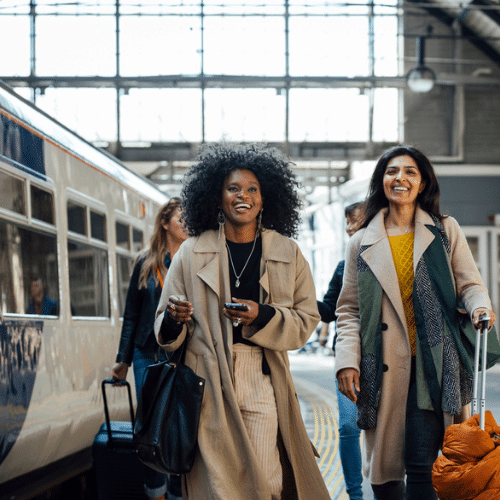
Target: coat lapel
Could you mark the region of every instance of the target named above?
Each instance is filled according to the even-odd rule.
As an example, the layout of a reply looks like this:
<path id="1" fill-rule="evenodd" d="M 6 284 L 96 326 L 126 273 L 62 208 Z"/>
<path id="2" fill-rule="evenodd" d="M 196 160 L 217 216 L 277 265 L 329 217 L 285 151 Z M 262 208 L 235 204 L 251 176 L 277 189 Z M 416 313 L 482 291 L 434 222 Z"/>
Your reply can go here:
<path id="1" fill-rule="evenodd" d="M 277 232 L 265 230 L 261 233 L 262 239 L 262 252 L 261 273 L 260 284 L 262 288 L 261 291 L 261 299 L 262 303 L 268 303 L 269 299 L 270 287 L 268 268 L 268 262 L 272 261 L 277 262 L 291 262 L 291 257 L 288 253 L 288 249 L 283 246 L 283 240 L 280 238 L 276 238 Z"/>
<path id="2" fill-rule="evenodd" d="M 221 252 L 221 241 L 225 241 L 225 238 L 218 240 L 216 231 L 206 231 L 200 235 L 198 241 L 193 250 L 195 254 L 212 254 L 208 261 L 197 273 L 198 277 L 204 281 L 216 294 L 220 299 L 220 271 L 221 261 L 220 256 L 224 257 L 224 252 Z"/>
<path id="3" fill-rule="evenodd" d="M 416 273 L 417 266 L 424 253 L 435 238 L 434 234 L 425 225 L 430 225 L 435 226 L 434 222 L 428 213 L 423 210 L 418 206 L 417 206 L 415 218 L 415 228 L 414 251 L 413 264 L 414 262 L 414 273 Z"/>

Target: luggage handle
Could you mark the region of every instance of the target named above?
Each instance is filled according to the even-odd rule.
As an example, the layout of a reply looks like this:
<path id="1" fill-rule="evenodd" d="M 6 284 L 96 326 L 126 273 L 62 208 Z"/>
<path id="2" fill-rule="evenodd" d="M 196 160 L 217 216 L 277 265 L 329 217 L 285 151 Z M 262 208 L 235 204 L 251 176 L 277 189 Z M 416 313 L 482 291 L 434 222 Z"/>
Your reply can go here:
<path id="1" fill-rule="evenodd" d="M 481 348 L 481 339 L 483 340 L 482 344 L 482 356 L 481 373 L 482 377 L 480 407 L 480 429 L 485 430 L 485 402 L 486 380 L 487 347 L 487 336 L 490 318 L 488 315 L 484 314 L 479 317 L 480 327 L 476 329 L 475 355 L 474 370 L 474 379 L 472 405 L 472 411 L 473 415 L 478 413 L 478 394 L 479 372 L 479 363 Z"/>
<path id="2" fill-rule="evenodd" d="M 130 384 L 125 380 L 108 379 L 104 379 L 101 385 L 103 397 L 105 417 L 107 427 L 108 439 L 109 445 L 112 441 L 112 436 L 111 429 L 109 412 L 107 400 L 105 387 L 107 384 L 116 385 L 123 385 L 127 387 L 129 404 L 131 420 L 132 424 L 132 428 L 134 428 L 135 422 L 133 406 L 131 392 Z"/>

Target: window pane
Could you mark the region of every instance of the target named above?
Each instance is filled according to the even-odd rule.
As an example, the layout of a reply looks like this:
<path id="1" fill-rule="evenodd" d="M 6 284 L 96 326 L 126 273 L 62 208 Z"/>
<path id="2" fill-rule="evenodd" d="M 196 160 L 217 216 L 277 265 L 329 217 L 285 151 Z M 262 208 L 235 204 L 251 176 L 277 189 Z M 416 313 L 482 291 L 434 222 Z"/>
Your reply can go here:
<path id="1" fill-rule="evenodd" d="M 54 224 L 54 214 L 53 197 L 52 193 L 48 192 L 37 187 L 31 184 L 31 203 L 32 217 L 48 223 L 50 224 Z"/>
<path id="2" fill-rule="evenodd" d="M 123 76 L 138 75 L 136 76 L 167 74 L 199 74 L 201 70 L 201 19 L 193 16 L 187 17 L 172 16 L 156 17 L 127 17 L 121 17 L 120 26 L 121 33 L 120 42 L 120 51 L 121 55 L 120 72 Z"/>
<path id="3" fill-rule="evenodd" d="M 22 227 L 0 220 L 0 288 L 1 308 L 3 313 L 58 315 L 58 300 L 59 296 L 57 262 L 56 237 L 26 229 Z"/>
<path id="4" fill-rule="evenodd" d="M 368 21 L 367 17 L 357 17 L 336 16 L 327 18 L 317 17 L 295 17 L 290 19 L 290 74 L 294 76 L 364 76 L 369 74 L 369 52 Z"/>
<path id="5" fill-rule="evenodd" d="M 201 141 L 201 89 L 137 89 L 130 91 L 129 95 L 121 95 L 121 127 L 122 141 L 138 141 L 171 142 L 179 141 L 196 142 Z"/>
<path id="6" fill-rule="evenodd" d="M 375 89 L 374 102 L 373 129 L 373 141 L 398 142 L 398 89 L 381 88 Z"/>
<path id="7" fill-rule="evenodd" d="M 79 1 L 73 2 L 65 2 L 50 0 L 36 0 L 35 4 L 36 4 L 37 13 L 50 14 L 114 14 L 116 7 L 116 0 L 100 0 L 89 2 L 83 2 Z"/>
<path id="8" fill-rule="evenodd" d="M 346 15 L 368 15 L 368 11 L 367 2 L 364 0 L 350 0 L 348 3 L 344 2 L 331 2 L 323 0 L 289 0 L 289 12 L 293 15 L 314 15 L 318 16 L 335 15 L 341 14 Z"/>
<path id="9" fill-rule="evenodd" d="M 70 296 L 72 315 L 79 316 L 109 317 L 109 295 L 108 262 L 106 250 L 100 249 L 84 244 L 68 241 L 69 272 L 70 284 Z"/>
<path id="10" fill-rule="evenodd" d="M 232 141 L 283 141 L 285 137 L 285 95 L 279 95 L 275 89 L 207 89 L 205 93 L 206 101 L 205 113 L 206 117 L 206 141 L 213 141 L 227 140 Z"/>
<path id="11" fill-rule="evenodd" d="M 368 141 L 368 114 L 369 108 L 368 96 L 360 94 L 358 89 L 291 89 L 290 94 L 290 140 L 295 142 L 306 141 L 324 141 L 328 142 L 361 141 Z"/>
<path id="12" fill-rule="evenodd" d="M 116 91 L 112 89 L 100 88 L 102 89 L 47 88 L 44 95 L 37 96 L 37 106 L 89 141 L 115 141 L 117 136 L 116 117 Z"/>
<path id="13" fill-rule="evenodd" d="M 106 234 L 106 220 L 105 215 L 95 212 L 91 210 L 90 212 L 91 228 L 91 237 L 98 239 L 102 241 L 107 241 Z"/>
<path id="14" fill-rule="evenodd" d="M 285 50 L 284 19 L 277 17 L 209 17 L 205 19 L 204 36 L 205 72 L 209 74 L 255 75 L 283 75 L 285 71 Z"/>
<path id="15" fill-rule="evenodd" d="M 84 206 L 75 203 L 69 200 L 67 205 L 68 225 L 68 230 L 75 232 L 82 235 L 87 235 L 86 210 Z"/>
<path id="16" fill-rule="evenodd" d="M 177 13 L 187 15 L 189 14 L 200 15 L 200 0 L 185 2 L 184 0 L 180 1 L 158 0 L 149 0 L 146 2 L 139 2 L 136 0 L 120 0 L 120 12 L 123 14 L 173 14 Z M 113 0 L 114 3 L 117 0 Z"/>
<path id="17" fill-rule="evenodd" d="M 129 233 L 129 226 L 118 222 L 116 224 L 116 245 L 127 250 L 130 250 Z"/>
<path id="18" fill-rule="evenodd" d="M 132 257 L 124 256 L 117 254 L 117 266 L 118 274 L 117 278 L 118 290 L 118 303 L 119 307 L 120 317 L 122 317 L 124 312 L 125 306 L 126 297 L 128 290 L 130 280 L 133 270 L 134 259 Z"/>
<path id="19" fill-rule="evenodd" d="M 132 251 L 135 253 L 140 251 L 143 247 L 144 246 L 143 239 L 143 232 L 134 228 L 132 230 L 133 247 Z"/>
<path id="20" fill-rule="evenodd" d="M 115 52 L 115 42 L 116 32 L 115 19 L 111 16 L 63 16 L 41 16 L 37 18 L 37 36 L 36 40 L 37 72 L 39 76 L 110 76 L 116 74 Z"/>
<path id="21" fill-rule="evenodd" d="M 246 0 L 243 2 L 240 0 L 204 0 L 203 2 L 204 12 L 209 15 L 214 14 L 224 15 L 235 14 L 245 15 L 256 14 L 284 14 L 284 0 L 272 0 L 264 2 L 261 0 Z"/>
<path id="22" fill-rule="evenodd" d="M 375 60 L 375 74 L 378 76 L 396 76 L 398 72 L 397 43 L 397 18 L 394 16 L 380 16 L 374 18 L 374 30 L 375 36 L 374 40 Z"/>
<path id="23" fill-rule="evenodd" d="M 0 171 L 0 207 L 21 214 L 25 215 L 26 212 L 25 208 L 24 193 L 24 181 L 20 179 L 11 176 L 6 173 Z"/>
<path id="24" fill-rule="evenodd" d="M 8 50 L 4 50 L 0 51 L 0 66 L 3 75 L 29 75 L 30 71 L 30 21 L 28 16 L 0 16 L 0 39 L 2 47 L 8 47 Z"/>

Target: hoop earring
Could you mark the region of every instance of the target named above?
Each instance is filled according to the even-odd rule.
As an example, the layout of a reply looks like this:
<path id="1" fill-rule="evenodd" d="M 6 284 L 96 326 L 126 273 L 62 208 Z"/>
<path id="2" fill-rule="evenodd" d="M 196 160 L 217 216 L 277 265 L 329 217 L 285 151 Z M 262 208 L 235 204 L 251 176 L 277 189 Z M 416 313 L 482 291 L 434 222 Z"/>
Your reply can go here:
<path id="1" fill-rule="evenodd" d="M 257 219 L 257 230 L 259 233 L 262 232 L 262 222 L 263 208 L 262 208 L 259 213 Z"/>
<path id="2" fill-rule="evenodd" d="M 225 215 L 222 209 L 220 209 L 217 216 L 217 220 L 219 225 L 218 239 L 220 239 L 225 223 Z"/>

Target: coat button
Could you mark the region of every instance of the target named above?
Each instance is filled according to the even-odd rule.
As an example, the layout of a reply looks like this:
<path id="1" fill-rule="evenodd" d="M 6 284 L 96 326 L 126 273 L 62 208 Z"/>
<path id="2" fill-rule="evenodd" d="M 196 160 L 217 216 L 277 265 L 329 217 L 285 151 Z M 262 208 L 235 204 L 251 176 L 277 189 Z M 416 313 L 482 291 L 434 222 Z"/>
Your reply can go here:
<path id="1" fill-rule="evenodd" d="M 388 325 L 386 323 L 382 323 L 381 326 L 381 330 L 384 331 L 388 329 Z"/>
<path id="2" fill-rule="evenodd" d="M 388 366 L 389 365 L 383 364 L 383 372 L 387 372 L 389 368 Z"/>

